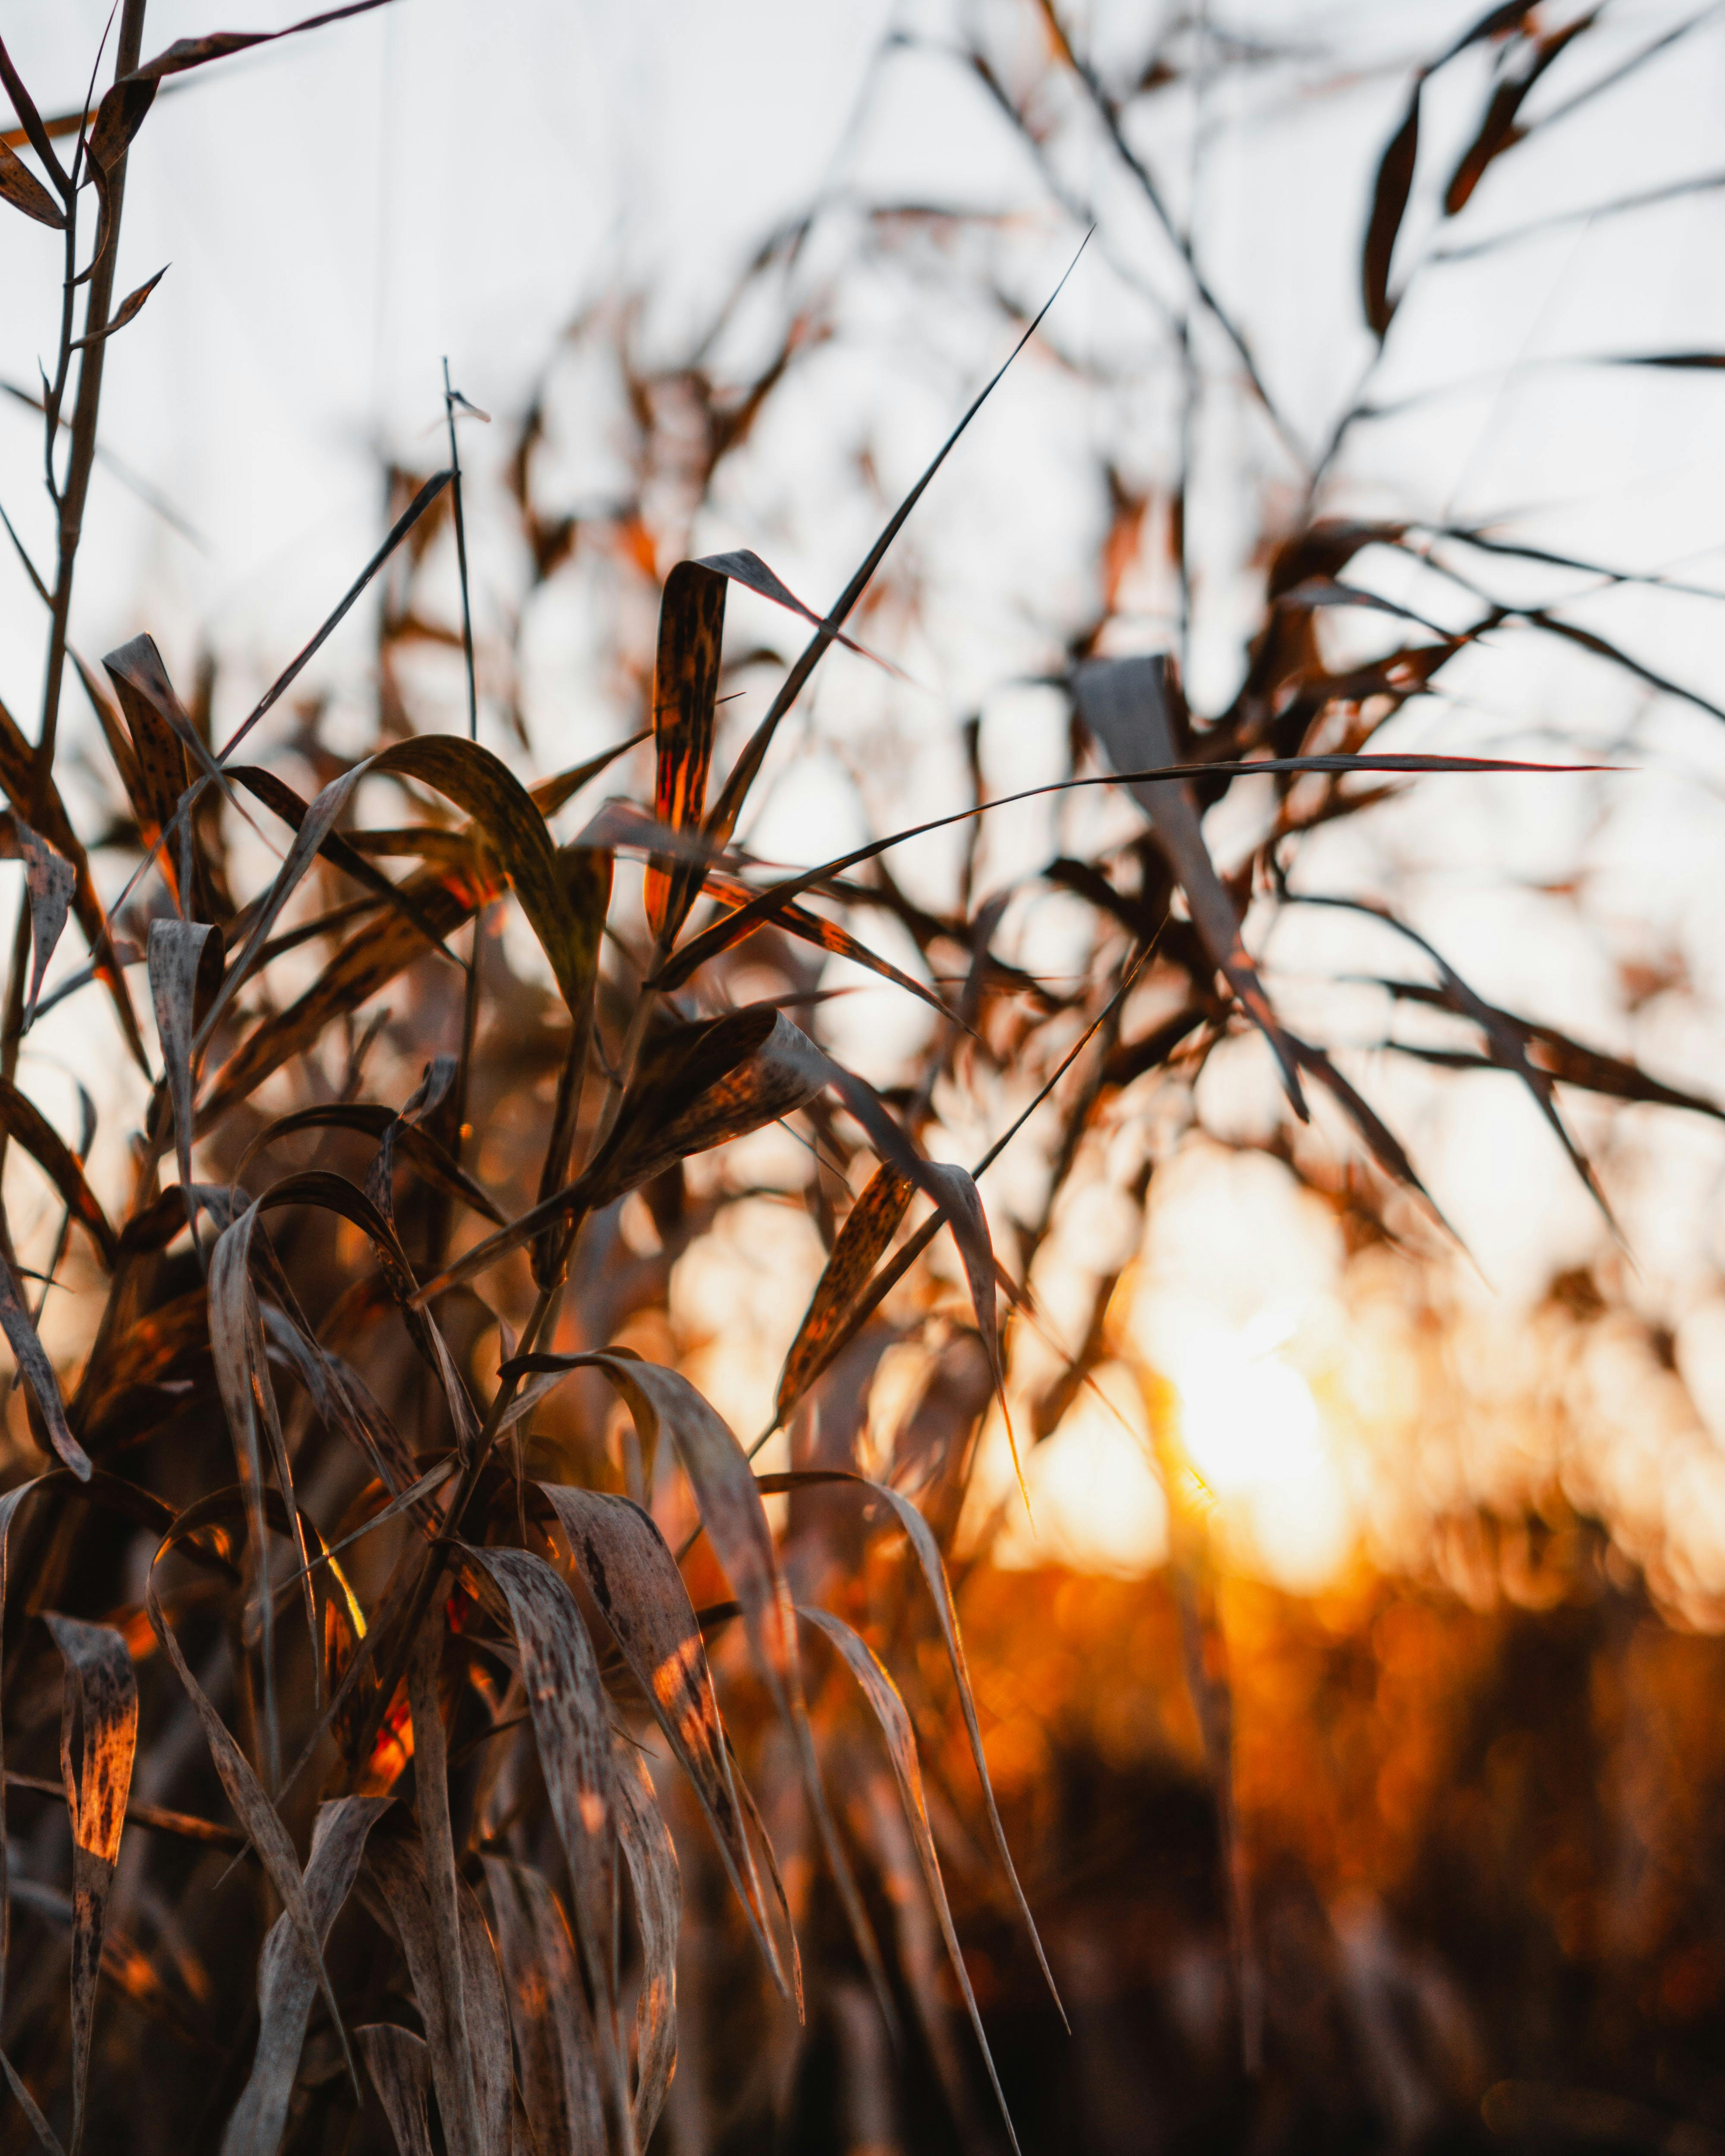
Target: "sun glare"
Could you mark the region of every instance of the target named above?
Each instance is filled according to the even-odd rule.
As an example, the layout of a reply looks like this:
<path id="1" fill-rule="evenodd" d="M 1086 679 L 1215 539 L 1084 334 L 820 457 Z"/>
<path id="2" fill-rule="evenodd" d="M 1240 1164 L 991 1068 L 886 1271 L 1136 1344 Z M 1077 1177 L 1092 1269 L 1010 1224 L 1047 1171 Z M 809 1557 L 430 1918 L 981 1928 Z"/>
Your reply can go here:
<path id="1" fill-rule="evenodd" d="M 1318 1407 L 1305 1377 L 1276 1352 L 1277 1336 L 1289 1329 L 1266 1319 L 1244 1328 L 1202 1327 L 1189 1333 L 1168 1373 L 1178 1395 L 1179 1438 L 1190 1464 L 1214 1495 L 1230 1538 L 1244 1543 L 1243 1554 L 1278 1584 L 1296 1590 L 1316 1588 L 1332 1578 L 1348 1556 L 1355 1532 L 1352 1504 Z"/>

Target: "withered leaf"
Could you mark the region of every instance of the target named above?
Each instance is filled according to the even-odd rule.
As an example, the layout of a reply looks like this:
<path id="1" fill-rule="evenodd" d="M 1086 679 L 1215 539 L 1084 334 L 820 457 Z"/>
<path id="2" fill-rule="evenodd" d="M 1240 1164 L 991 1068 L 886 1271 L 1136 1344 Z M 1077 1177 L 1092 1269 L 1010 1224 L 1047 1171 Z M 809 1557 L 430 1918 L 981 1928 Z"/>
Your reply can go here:
<path id="1" fill-rule="evenodd" d="M 73 2118 L 69 2156 L 77 2156 L 84 2133 L 88 2071 L 105 1905 L 117 1863 L 137 1736 L 138 1700 L 131 1656 L 120 1634 L 107 1627 L 45 1612 L 45 1620 L 66 1666 L 60 1737 L 61 1769 L 73 1840 L 73 1935 L 70 1979 L 72 2034 Z M 72 1758 L 72 1731 L 81 1716 L 84 1738 L 81 1772 L 74 1779 Z"/>
<path id="2" fill-rule="evenodd" d="M 210 1502 L 206 1499 L 183 1513 L 157 1548 L 146 1584 L 146 1606 L 150 1622 L 197 1714 L 214 1765 L 229 1802 L 260 1858 L 313 1969 L 330 2013 L 356 2092 L 358 2084 L 344 2022 L 323 1961 L 321 1936 L 307 1896 L 292 1843 L 275 1807 L 245 1758 L 192 1672 L 166 1616 L 155 1574 L 163 1558 L 199 1526 Z"/>
<path id="3" fill-rule="evenodd" d="M 6 706 L 0 702 L 0 787 L 17 817 L 30 819 L 59 854 L 71 865 L 78 878 L 73 907 L 100 974 L 111 997 L 130 1051 L 146 1076 L 151 1075 L 105 908 L 91 876 L 87 853 L 73 829 L 62 798 L 50 773 L 39 803 L 37 798 L 35 751 Z"/>
<path id="4" fill-rule="evenodd" d="M 77 890 L 77 872 L 71 864 L 18 816 L 13 824 L 18 854 L 26 864 L 27 886 L 31 918 L 33 953 L 32 975 L 22 1024 L 26 1031 L 33 1022 L 47 967 L 61 936 Z"/>
<path id="5" fill-rule="evenodd" d="M 68 1424 L 58 1378 L 18 1288 L 15 1255 L 0 1206 L 0 1325 L 38 1411 L 50 1445 L 64 1466 L 80 1481 L 89 1480 L 92 1464 Z"/>
<path id="6" fill-rule="evenodd" d="M 675 1560 L 650 1515 L 629 1498 L 557 1483 L 537 1485 L 553 1508 L 582 1575 L 709 1820 L 725 1866 L 782 1994 L 787 1990 L 742 1816 L 700 1625 Z"/>
<path id="7" fill-rule="evenodd" d="M 523 2099 L 541 2151 L 603 2151 L 605 2143 L 595 2031 L 562 1907 L 540 1872 L 494 1855 L 482 1858 L 514 2034 Z"/>
<path id="8" fill-rule="evenodd" d="M 290 1918 L 283 1913 L 272 1926 L 259 1958 L 258 1983 L 259 2029 L 250 2075 L 223 2137 L 221 2156 L 275 2156 L 280 2145 L 317 1982 L 317 1972 L 305 1954 Z M 371 1828 L 392 1800 L 384 1798 L 346 1797 L 320 1805 L 305 1876 L 306 1901 L 321 1941 L 326 1942 L 331 1927 L 352 1889 Z"/>
<path id="9" fill-rule="evenodd" d="M 372 2024 L 356 2030 L 372 2084 L 390 2123 L 400 2156 L 437 2156 L 430 2130 L 429 2103 L 431 2089 L 430 2052 L 424 2039 L 394 2024 Z"/>
<path id="10" fill-rule="evenodd" d="M 1384 151 L 1376 176 L 1362 259 L 1362 289 L 1366 322 L 1381 341 L 1386 334 L 1395 308 L 1389 295 L 1389 282 L 1394 244 L 1406 210 L 1417 160 L 1423 76 L 1416 79 L 1404 120 Z"/>
<path id="11" fill-rule="evenodd" d="M 799 1607 L 798 1614 L 824 1632 L 850 1669 L 877 1719 L 899 1788 L 927 1887 L 937 1915 L 956 1979 L 966 2004 L 1015 2156 L 1019 2144 L 952 1921 L 927 1815 L 920 1767 L 910 1718 L 895 1683 L 868 1645 L 843 1620 L 821 1608 Z"/>
<path id="12" fill-rule="evenodd" d="M 88 144 L 89 157 L 101 171 L 110 172 L 143 121 L 163 79 L 262 44 L 300 33 L 382 5 L 385 0 L 348 0 L 348 3 L 275 32 L 218 32 L 177 40 L 149 61 L 116 80 L 100 101 Z"/>
<path id="13" fill-rule="evenodd" d="M 656 753 L 655 812 L 658 820 L 676 831 L 698 828 L 703 814 L 712 747 L 726 587 L 726 576 L 701 562 L 684 560 L 675 566 L 665 580 L 661 602 L 653 706 Z M 656 860 L 649 868 L 644 892 L 649 927 L 662 940 L 675 935 L 700 886 L 685 868 Z"/>
<path id="14" fill-rule="evenodd" d="M 1307 1115 L 1296 1062 L 1243 942 L 1235 906 L 1210 859 L 1192 789 L 1182 781 L 1129 782 L 1181 886 L 1207 951 L 1244 1009 L 1265 1034 L 1276 1056 L 1291 1102 L 1303 1121 Z M 1168 713 L 1165 660 L 1159 656 L 1087 662 L 1073 674 L 1073 692 L 1080 714 L 1117 770 L 1122 773 L 1178 762 Z"/>
<path id="15" fill-rule="evenodd" d="M 644 2150 L 649 2142 L 675 2073 L 677 2048 L 675 1975 L 680 1902 L 680 1873 L 675 1850 L 641 1754 L 620 1732 L 614 1739 L 614 1784 L 618 1803 L 619 1839 L 629 1872 L 642 1944 L 643 1967 L 637 2008 L 636 2082 L 633 2107 L 637 2141 Z"/>
<path id="16" fill-rule="evenodd" d="M 531 1552 L 490 1548 L 465 1553 L 501 1590 L 516 1640 L 540 1763 L 571 1881 L 573 1933 L 595 2011 L 602 2066 L 602 2096 L 613 2133 L 630 2148 L 633 2140 L 618 2033 L 611 1945 L 615 1914 L 616 1803 L 609 1718 L 596 1657 L 573 1594 L 551 1564 Z"/>
<path id="17" fill-rule="evenodd" d="M 459 1939 L 459 2000 L 452 1994 L 450 1968 L 444 1958 L 421 1844 L 408 1836 L 375 1836 L 367 1849 L 367 1866 L 383 1896 L 404 1953 L 429 2041 L 432 2077 L 450 2156 L 490 2156 L 509 2147 L 511 2070 L 506 2005 L 495 1953 L 477 1898 L 464 1880 L 453 1873 Z"/>
<path id="18" fill-rule="evenodd" d="M 90 1188 L 79 1161 L 42 1112 L 10 1081 L 0 1077 L 0 1128 L 37 1163 L 53 1183 L 70 1215 L 85 1229 L 110 1266 L 115 1262 L 119 1240 L 98 1200 Z"/>
<path id="19" fill-rule="evenodd" d="M 845 1219 L 785 1360 L 776 1394 L 775 1417 L 781 1425 L 822 1364 L 826 1348 L 902 1221 L 915 1187 L 911 1179 L 889 1162 L 880 1163 Z"/>
<path id="20" fill-rule="evenodd" d="M 56 229 L 64 229 L 65 214 L 54 197 L 10 147 L 0 142 L 0 198 L 4 198 L 35 221 Z"/>
<path id="21" fill-rule="evenodd" d="M 904 1532 L 922 1573 L 942 1633 L 988 1819 L 993 1842 L 1053 2001 L 1065 2022 L 1065 2010 L 1014 1862 L 999 1814 L 987 1761 L 956 1604 L 941 1551 L 932 1527 L 915 1503 L 901 1491 L 844 1469 L 795 1471 L 758 1477 L 763 1492 L 837 1483 L 849 1484 L 886 1503 Z"/>
<path id="22" fill-rule="evenodd" d="M 148 973 L 160 1044 L 174 1113 L 177 1153 L 187 1219 L 195 1235 L 197 1205 L 192 1170 L 195 1083 L 193 1060 L 200 1019 L 219 993 L 223 955 L 222 934 L 213 927 L 181 919 L 158 919 L 151 923 L 148 948 Z"/>
<path id="23" fill-rule="evenodd" d="M 170 265 L 164 264 L 164 267 L 127 295 L 113 316 L 100 331 L 75 340 L 70 348 L 77 350 L 105 340 L 128 325 L 140 312 Z"/>

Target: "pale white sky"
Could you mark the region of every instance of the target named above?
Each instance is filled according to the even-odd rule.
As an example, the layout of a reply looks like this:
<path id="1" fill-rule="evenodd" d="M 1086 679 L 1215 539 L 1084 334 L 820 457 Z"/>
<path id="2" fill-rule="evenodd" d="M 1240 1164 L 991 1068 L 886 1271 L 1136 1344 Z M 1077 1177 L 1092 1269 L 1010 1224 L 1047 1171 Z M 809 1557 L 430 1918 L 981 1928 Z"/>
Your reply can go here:
<path id="1" fill-rule="evenodd" d="M 467 393 L 500 415 L 519 410 L 562 324 L 608 290 L 652 287 L 651 341 L 673 352 L 769 227 L 824 187 L 870 200 L 999 203 L 1016 221 L 969 260 L 1034 300 L 1069 259 L 1076 230 L 973 82 L 934 50 L 974 20 L 1008 69 L 1035 56 L 1034 13 L 1004 0 L 793 2 L 403 0 L 378 13 L 213 67 L 157 101 L 131 159 L 121 289 L 173 264 L 141 318 L 110 349 L 103 440 L 172 499 L 205 539 L 195 548 L 100 476 L 80 576 L 74 633 L 91 653 L 149 626 L 178 671 L 205 639 L 222 654 L 236 702 L 295 648 L 376 542 L 377 446 L 429 458 L 444 352 Z M 1702 583 L 1724 574 L 1719 379 L 1559 365 L 1579 353 L 1725 346 L 1719 192 L 1641 216 L 1584 223 L 1425 279 L 1398 321 L 1374 396 L 1465 386 L 1356 433 L 1329 507 L 1514 520 L 1519 535 L 1625 565 L 1676 562 Z M 1070 98 L 1049 110 L 1053 173 L 1103 230 L 1060 300 L 1055 340 L 1115 370 L 1097 392 L 1034 353 L 1017 369 L 905 534 L 929 594 L 900 652 L 926 692 L 902 698 L 850 661 L 835 662 L 762 833 L 794 851 L 893 808 L 885 782 L 859 806 L 845 767 L 848 744 L 885 722 L 904 748 L 889 778 L 937 803 L 958 779 L 949 721 L 983 701 L 989 774 L 1000 787 L 1045 776 L 1058 746 L 1056 703 L 1007 686 L 1080 614 L 1097 504 L 1073 479 L 1099 441 L 1117 442 L 1130 478 L 1169 479 L 1175 380 L 1146 286 L 1183 308 L 1183 281 L 1111 151 Z M 1720 1065 L 1715 1003 L 1623 1020 L 1604 949 L 1675 943 L 1714 993 L 1725 731 L 1668 699 L 1649 707 L 1636 755 L 1661 775 L 1592 782 L 1444 783 L 1443 810 L 1384 819 L 1381 837 L 1339 833 L 1312 865 L 1334 888 L 1395 889 L 1484 993 L 1568 1022 L 1701 1084 Z M 1210 18 L 1315 55 L 1211 85 L 1198 224 L 1210 273 L 1245 324 L 1297 436 L 1321 440 L 1370 355 L 1358 305 L 1357 247 L 1372 168 L 1405 98 L 1409 65 L 1475 11 L 1418 0 L 1338 7 L 1263 0 Z M 856 229 L 835 215 L 802 275 L 834 284 L 839 334 L 788 400 L 780 429 L 727 480 L 711 537 L 756 547 L 816 604 L 841 583 L 878 513 L 854 485 L 853 452 L 867 444 L 890 495 L 906 481 L 1008 340 L 997 315 L 955 306 L 937 257 L 836 272 Z M 1725 35 L 1717 16 L 1609 98 L 1580 108 L 1489 175 L 1450 244 L 1717 166 Z M 1596 1224 L 1507 1081 L 1440 1096 L 1406 1065 L 1374 1059 L 1368 1090 L 1403 1129 L 1494 1281 L 1531 1287 L 1553 1253 L 1592 1247 Z M 1193 517 L 1204 562 L 1193 677 L 1201 703 L 1226 700 L 1256 601 L 1246 555 L 1263 516 L 1293 514 L 1296 477 L 1238 394 L 1219 341 L 1199 328 L 1207 374 Z M 1606 737 L 1638 708 L 1620 680 L 1532 639 L 1455 670 L 1456 704 L 1409 722 L 1422 747 L 1522 744 L 1542 726 Z M 1657 1157 L 1638 1252 L 1661 1293 L 1713 1268 L 1718 1149 L 1688 1128 Z M 1625 592 L 1574 615 L 1725 702 L 1725 660 L 1712 606 Z M 54 330 L 57 239 L 11 214 L 0 218 L 0 374 L 28 383 Z M 45 110 L 76 100 L 105 15 L 100 0 L 7 0 L 8 45 Z M 533 729 L 547 764 L 595 743 L 615 723 L 577 636 L 549 620 Z M 1551 74 L 1529 110 L 1550 110 L 1688 13 L 1666 0 L 1626 0 Z M 1435 81 L 1402 264 L 1430 228 L 1434 194 L 1487 83 L 1481 54 Z M 0 561 L 0 692 L 33 731 L 39 694 L 40 613 L 13 564 Z M 0 404 L 0 501 L 43 555 L 49 534 L 29 415 Z M 1312 967 L 1403 971 L 1406 954 L 1307 923 L 1277 932 L 1291 999 Z M 1141 137 L 1178 206 L 1189 201 L 1194 102 L 1180 91 L 1146 107 Z M 483 483 L 495 439 L 473 432 L 475 581 L 481 615 L 516 572 Z M 145 48 L 198 31 L 292 20 L 280 0 L 211 14 L 203 0 L 155 0 Z M 1067 18 L 1102 62 L 1138 44 L 1153 8 L 1095 0 Z M 996 873 L 1044 858 L 1053 825 L 1041 814 L 1000 825 Z M 1524 884 L 1568 874 L 1581 859 L 1592 872 L 1588 931 Z M 1456 603 L 1407 564 L 1361 564 L 1394 597 L 1440 613 Z M 364 635 L 332 643 L 321 679 L 362 687 Z M 891 23 L 923 40 L 867 72 Z M 1058 901 L 1023 926 L 1058 955 Z M 1365 1003 L 1345 1037 L 1369 1040 L 1384 1013 Z M 1164 593 L 1133 633 L 1165 642 Z"/>

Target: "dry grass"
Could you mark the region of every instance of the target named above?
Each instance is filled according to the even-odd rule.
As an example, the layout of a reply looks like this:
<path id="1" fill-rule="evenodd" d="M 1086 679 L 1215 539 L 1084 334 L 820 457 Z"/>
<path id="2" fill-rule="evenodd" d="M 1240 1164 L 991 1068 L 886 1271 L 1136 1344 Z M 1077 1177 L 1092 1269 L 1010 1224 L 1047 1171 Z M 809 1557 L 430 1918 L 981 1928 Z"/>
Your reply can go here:
<path id="1" fill-rule="evenodd" d="M 1174 658 L 1120 655 L 1121 590 L 1158 547 L 1184 625 L 1192 601 L 1183 478 L 1158 504 L 1107 474 L 1093 615 L 1050 658 L 1069 700 L 1064 776 L 1039 793 L 1128 794 L 1142 812 L 1120 840 L 1041 872 L 1088 910 L 1086 966 L 1043 981 L 999 949 L 980 839 L 993 797 L 938 820 L 960 834 L 957 900 L 933 909 L 892 873 L 901 830 L 794 874 L 768 870 L 738 837 L 781 724 L 847 624 L 991 381 L 824 616 L 754 555 L 669 553 L 641 508 L 672 466 L 685 529 L 817 341 L 806 314 L 741 387 L 700 357 L 649 369 L 625 316 L 577 326 L 623 377 L 639 496 L 587 526 L 540 498 L 536 406 L 508 468 L 528 564 L 521 611 L 580 558 L 658 608 L 651 666 L 616 653 L 640 732 L 590 763 L 523 777 L 510 694 L 480 696 L 457 422 L 446 377 L 449 465 L 392 477 L 395 522 L 377 555 L 243 722 L 218 740 L 212 682 L 183 699 L 147 635 L 96 670 L 69 642 L 129 158 L 158 84 L 238 48 L 202 40 L 141 65 L 142 0 L 124 0 L 111 86 L 86 128 L 41 121 L 7 63 L 18 122 L 0 190 L 67 248 L 57 371 L 44 400 L 55 559 L 32 573 L 48 619 L 46 696 L 34 742 L 0 711 L 6 851 L 26 865 L 0 1056 L 0 1130 L 53 1185 L 63 1219 L 39 1251 L 0 1235 L 0 1317 L 19 1370 L 17 1474 L 0 1502 L 11 1933 L 0 2043 L 6 2147 L 371 2150 L 1460 2146 L 1483 2133 L 1629 2146 L 1719 2104 L 1703 2037 L 1722 1993 L 1708 1902 L 1721 1771 L 1712 1643 L 1681 1640 L 1589 1521 L 1559 1521 L 1536 1613 L 1468 1610 L 1434 1585 L 1361 1584 L 1316 1610 L 1219 1571 L 1170 1435 L 1162 1461 L 1174 1507 L 1173 1558 L 1134 1587 L 993 1571 L 968 1492 L 989 1416 L 1012 1401 L 1020 1448 L 1047 1438 L 1115 1350 L 1116 1270 L 1089 1281 L 1081 1322 L 1055 1326 L 1032 1280 L 1080 1163 L 1146 1105 L 1190 1087 L 1218 1048 L 1255 1033 L 1287 1120 L 1271 1147 L 1331 1204 L 1355 1242 L 1437 1241 L 1440 1225 L 1403 1144 L 1322 1044 L 1292 1031 L 1241 936 L 1254 898 L 1356 906 L 1308 886 L 1313 832 L 1370 812 L 1403 781 L 1536 767 L 1386 751 L 1376 741 L 1487 636 L 1579 644 L 1603 664 L 1656 677 L 1552 608 L 1488 589 L 1503 546 L 1435 526 L 1321 514 L 1325 478 L 1371 394 L 1344 407 L 1276 536 L 1238 694 L 1189 711 Z M 1433 63 L 1383 157 L 1359 267 L 1368 321 L 1392 334 L 1425 84 L 1495 40 L 1497 74 L 1441 193 L 1442 219 L 1524 138 L 1522 109 L 1581 31 L 1502 8 Z M 1636 1065 L 1497 1007 L 1380 906 L 1419 977 L 1389 985 L 1449 1018 L 1448 1045 L 1410 1052 L 1513 1074 L 1604 1206 L 1558 1085 L 1714 1113 Z M 766 1430 L 733 1432 L 694 1381 L 723 1351 L 675 1308 L 704 1254 L 819 1240 Z M 100 1004 L 146 1099 L 128 1188 L 101 1198 L 18 1080 L 19 1046 L 47 993 Z M 1129 113 L 1043 7 L 1045 49 L 1017 87 L 980 46 L 963 62 L 1039 157 L 1046 106 L 1075 96 L 1168 233 L 1193 323 L 1225 343 L 1241 393 L 1280 440 L 1294 433 L 1135 144 Z M 925 1043 L 883 1096 L 819 1046 L 823 968 L 835 954 L 933 1006 Z M 1368 665 L 1336 665 L 1318 628 L 1369 605 L 1349 573 L 1376 547 L 1471 595 L 1461 628 L 1413 616 Z M 370 747 L 338 755 L 294 684 L 349 608 L 379 593 Z M 122 892 L 94 871 L 59 790 L 61 697 L 75 683 L 106 749 Z M 740 740 L 719 716 L 758 654 L 726 657 L 732 582 L 811 630 Z M 975 1180 L 1033 1131 L 1046 1168 L 1034 1206 L 993 1243 Z M 1252 849 L 1219 871 L 1201 819 L 1244 775 L 1274 788 Z M 36 1331 L 50 1281 L 88 1306 L 79 1367 L 56 1370 Z M 466 726 L 420 726 L 427 654 L 460 667 Z M 894 1422 L 870 1394 L 889 1348 L 922 1351 L 918 1382 Z M 1681 1757 L 1632 1846 L 1612 1807 Z M 651 801 L 607 795 L 651 731 Z M 1306 1129 L 1312 1101 L 1335 1110 L 1347 1157 Z M 786 248 L 768 249 L 727 305 L 739 313 Z M 90 969 L 74 982 L 57 939 L 70 920 Z M 899 234 L 946 229 L 933 210 L 900 209 Z"/>

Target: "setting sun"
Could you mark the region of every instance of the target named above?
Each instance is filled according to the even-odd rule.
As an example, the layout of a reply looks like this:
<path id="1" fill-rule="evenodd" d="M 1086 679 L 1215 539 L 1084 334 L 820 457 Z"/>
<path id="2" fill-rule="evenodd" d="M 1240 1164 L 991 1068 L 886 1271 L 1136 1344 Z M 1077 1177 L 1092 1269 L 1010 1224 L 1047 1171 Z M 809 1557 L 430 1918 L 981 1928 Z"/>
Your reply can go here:
<path id="1" fill-rule="evenodd" d="M 1271 1327 L 1262 1322 L 1243 1329 L 1201 1327 L 1190 1334 L 1168 1372 L 1177 1394 L 1178 1438 L 1191 1466 L 1214 1495 L 1230 1541 L 1243 1544 L 1240 1553 L 1285 1587 L 1312 1587 L 1330 1578 L 1348 1553 L 1354 1527 L 1347 1489 L 1314 1397 L 1303 1375 L 1273 1350 Z"/>

